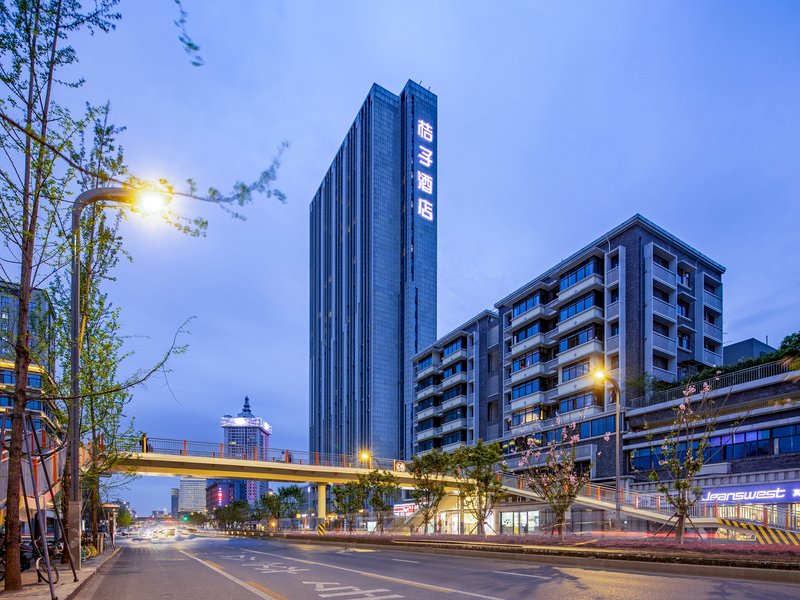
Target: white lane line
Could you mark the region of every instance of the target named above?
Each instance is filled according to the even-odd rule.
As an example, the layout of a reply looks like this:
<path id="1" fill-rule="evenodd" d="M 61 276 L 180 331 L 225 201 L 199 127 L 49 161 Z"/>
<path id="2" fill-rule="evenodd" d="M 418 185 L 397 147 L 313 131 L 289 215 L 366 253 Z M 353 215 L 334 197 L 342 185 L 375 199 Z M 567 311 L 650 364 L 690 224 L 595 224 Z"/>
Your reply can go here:
<path id="1" fill-rule="evenodd" d="M 251 592 L 255 595 L 263 600 L 279 600 L 278 598 L 263 592 L 253 587 L 220 569 L 197 557 L 181 549 L 180 552 L 191 558 L 235 583 Z"/>
<path id="2" fill-rule="evenodd" d="M 244 549 L 245 552 L 249 552 L 276 557 L 287 560 L 339 570 L 358 574 L 364 576 L 397 583 L 404 585 L 426 589 L 432 591 L 460 594 L 485 600 L 504 600 L 497 597 L 474 593 L 436 585 L 427 584 L 379 574 L 313 561 L 285 556 L 285 555 L 254 550 Z"/>
<path id="3" fill-rule="evenodd" d="M 493 571 L 493 573 L 500 574 L 509 575 L 513 575 L 527 577 L 541 579 L 550 579 L 550 576 L 543 576 L 531 574 L 520 573 L 501 571 Z"/>
<path id="4" fill-rule="evenodd" d="M 389 560 L 400 562 L 409 563 L 419 564 L 420 561 L 392 558 L 392 559 Z"/>

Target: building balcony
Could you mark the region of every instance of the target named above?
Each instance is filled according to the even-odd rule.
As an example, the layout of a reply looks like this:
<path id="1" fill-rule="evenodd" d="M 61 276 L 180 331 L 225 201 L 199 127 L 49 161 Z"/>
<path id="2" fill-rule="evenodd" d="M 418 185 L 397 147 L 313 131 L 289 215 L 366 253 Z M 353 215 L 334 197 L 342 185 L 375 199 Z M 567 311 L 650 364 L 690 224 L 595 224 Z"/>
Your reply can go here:
<path id="1" fill-rule="evenodd" d="M 417 442 L 424 441 L 431 438 L 435 437 L 440 436 L 442 432 L 441 426 L 439 427 L 432 427 L 427 429 L 423 431 L 418 431 L 415 436 L 415 441 Z"/>
<path id="2" fill-rule="evenodd" d="M 685 316 L 678 314 L 678 328 L 688 330 L 693 332 L 695 331 L 693 318 Z"/>
<path id="3" fill-rule="evenodd" d="M 714 340 L 722 342 L 722 332 L 721 328 L 713 324 L 703 321 L 703 331 L 706 336 Z"/>
<path id="4" fill-rule="evenodd" d="M 676 374 L 672 372 L 653 366 L 652 369 L 652 375 L 657 379 L 668 382 L 674 382 L 676 379 Z"/>
<path id="5" fill-rule="evenodd" d="M 441 448 L 442 452 L 447 453 L 451 453 L 463 446 L 467 443 L 463 441 L 459 441 L 447 445 L 443 445 Z"/>
<path id="6" fill-rule="evenodd" d="M 707 306 L 718 312 L 722 313 L 722 298 L 704 290 L 703 293 L 703 303 Z"/>
<path id="7" fill-rule="evenodd" d="M 605 349 L 606 353 L 610 353 L 615 352 L 619 350 L 619 335 L 615 335 L 607 338 L 605 344 Z"/>
<path id="8" fill-rule="evenodd" d="M 459 360 L 466 360 L 467 356 L 467 350 L 464 347 L 446 356 L 442 357 L 438 368 L 444 368 L 448 365 Z"/>
<path id="9" fill-rule="evenodd" d="M 510 383 L 515 384 L 529 378 L 543 375 L 546 371 L 544 363 L 539 362 L 511 374 L 510 379 Z"/>
<path id="10" fill-rule="evenodd" d="M 576 445 L 575 452 L 575 461 L 594 460 L 597 455 L 597 444 L 586 444 L 580 443 Z M 547 456 L 546 452 L 542 452 L 537 461 L 533 455 L 528 459 L 528 467 L 538 467 L 546 465 Z M 519 467 L 523 467 L 524 465 L 519 464 Z"/>
<path id="11" fill-rule="evenodd" d="M 581 422 L 604 412 L 603 406 L 591 405 L 582 408 L 558 414 L 561 425 L 567 425 L 573 422 Z M 550 419 L 546 423 L 554 422 L 556 419 Z"/>
<path id="12" fill-rule="evenodd" d="M 509 408 L 511 413 L 520 411 L 537 405 L 541 403 L 545 400 L 545 392 L 537 392 L 511 401 Z"/>
<path id="13" fill-rule="evenodd" d="M 661 300 L 654 297 L 652 300 L 653 312 L 671 321 L 676 322 L 677 311 L 676 307 Z"/>
<path id="14" fill-rule="evenodd" d="M 615 318 L 619 316 L 619 301 L 608 304 L 606 311 L 606 318 L 610 320 Z"/>
<path id="15" fill-rule="evenodd" d="M 460 418 L 448 422 L 443 424 L 441 428 L 443 434 L 460 429 L 467 429 L 467 418 Z"/>
<path id="16" fill-rule="evenodd" d="M 556 312 L 555 305 L 552 301 L 550 304 L 544 305 L 540 304 L 512 319 L 510 324 L 506 327 L 506 331 L 512 330 L 529 323 L 538 319 L 555 317 Z"/>
<path id="17" fill-rule="evenodd" d="M 442 412 L 461 406 L 466 406 L 468 402 L 467 395 L 462 394 L 449 399 L 442 403 L 440 407 Z"/>
<path id="18" fill-rule="evenodd" d="M 444 390 L 456 384 L 461 383 L 467 383 L 467 374 L 465 371 L 461 371 L 450 376 L 442 381 L 441 385 L 441 389 Z"/>
<path id="19" fill-rule="evenodd" d="M 694 300 L 695 296 L 694 292 L 691 287 L 688 287 L 680 283 L 680 280 L 679 280 L 677 289 L 679 298 L 686 300 Z"/>
<path id="20" fill-rule="evenodd" d="M 676 340 L 662 335 L 653 331 L 652 337 L 653 343 L 653 347 L 661 351 L 674 356 L 676 354 L 677 342 Z"/>
<path id="21" fill-rule="evenodd" d="M 590 373 L 588 375 L 574 379 L 558 385 L 558 397 L 561 397 L 597 387 L 597 381 Z M 603 363 L 599 363 L 591 366 L 593 370 Z"/>
<path id="22" fill-rule="evenodd" d="M 604 286 L 603 277 L 596 273 L 587 277 L 562 291 L 558 293 L 558 304 L 562 306 L 571 301 L 579 297 L 592 289 L 602 289 Z"/>
<path id="23" fill-rule="evenodd" d="M 433 363 L 424 369 L 417 372 L 416 377 L 417 381 L 421 380 L 439 370 L 439 363 Z"/>
<path id="24" fill-rule="evenodd" d="M 543 346 L 547 344 L 546 334 L 542 333 L 538 333 L 520 342 L 511 346 L 511 350 L 508 354 L 509 357 L 514 357 L 538 346 Z"/>
<path id="25" fill-rule="evenodd" d="M 432 416 L 436 415 L 441 413 L 441 406 L 432 406 L 418 412 L 415 416 L 415 421 L 421 421 Z"/>
<path id="26" fill-rule="evenodd" d="M 663 283 L 672 289 L 676 289 L 677 278 L 676 274 L 666 269 L 657 263 L 653 263 L 653 278 Z"/>
<path id="27" fill-rule="evenodd" d="M 434 384 L 422 390 L 417 392 L 416 396 L 416 400 L 419 401 L 431 396 L 438 394 L 441 390 L 441 384 Z"/>
<path id="28" fill-rule="evenodd" d="M 615 267 L 607 272 L 606 279 L 606 285 L 609 286 L 619 281 L 619 267 Z"/>
<path id="29" fill-rule="evenodd" d="M 724 364 L 723 363 L 721 355 L 715 352 L 704 349 L 703 352 L 703 362 L 708 365 L 716 366 Z"/>
<path id="30" fill-rule="evenodd" d="M 585 310 L 578 314 L 563 321 L 558 324 L 558 335 L 560 336 L 571 331 L 579 328 L 595 321 L 603 321 L 603 311 L 600 307 L 594 306 L 586 310 Z"/>
<path id="31" fill-rule="evenodd" d="M 590 341 L 560 353 L 557 358 L 559 367 L 596 353 L 604 353 L 604 346 L 602 341 L 598 340 L 590 340 Z"/>

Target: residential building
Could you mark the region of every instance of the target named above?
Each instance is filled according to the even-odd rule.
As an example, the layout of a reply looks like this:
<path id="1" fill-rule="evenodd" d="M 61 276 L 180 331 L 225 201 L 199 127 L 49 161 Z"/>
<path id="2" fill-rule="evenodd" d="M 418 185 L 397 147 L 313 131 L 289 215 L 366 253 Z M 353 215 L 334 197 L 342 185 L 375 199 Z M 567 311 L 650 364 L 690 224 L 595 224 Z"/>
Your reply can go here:
<path id="1" fill-rule="evenodd" d="M 170 493 L 170 508 L 171 506 L 170 514 L 173 518 L 177 518 L 179 511 L 179 488 L 171 488 Z"/>
<path id="2" fill-rule="evenodd" d="M 723 363 L 727 365 L 734 364 L 746 360 L 760 358 L 776 351 L 776 349 L 766 343 L 754 338 L 751 338 L 730 344 L 723 347 Z"/>
<path id="3" fill-rule="evenodd" d="M 436 96 L 410 80 L 398 96 L 374 84 L 310 204 L 310 359 L 309 363 L 310 451 L 326 454 L 357 454 L 365 450 L 375 457 L 399 458 L 412 452 L 411 417 L 415 386 L 411 358 L 436 340 L 436 245 L 438 133 Z"/>
<path id="4" fill-rule="evenodd" d="M 181 478 L 179 483 L 178 510 L 179 513 L 205 512 L 206 508 L 206 480 L 195 478 Z"/>
<path id="5" fill-rule="evenodd" d="M 209 480 L 206 489 L 206 510 L 210 514 L 218 508 L 222 508 L 230 504 L 235 501 L 243 501 L 248 502 L 248 482 L 244 480 Z"/>
<path id="6" fill-rule="evenodd" d="M 224 415 L 221 419 L 224 441 L 224 455 L 229 458 L 238 458 L 267 460 L 269 448 L 269 441 L 272 429 L 266 420 L 253 414 L 250 405 L 249 397 L 245 397 L 243 408 L 238 416 Z M 246 501 L 252 506 L 262 496 L 268 493 L 268 481 L 249 480 L 244 482 L 246 493 L 244 497 L 234 499 L 241 499 Z M 236 488 L 235 484 L 231 482 L 232 489 Z"/>

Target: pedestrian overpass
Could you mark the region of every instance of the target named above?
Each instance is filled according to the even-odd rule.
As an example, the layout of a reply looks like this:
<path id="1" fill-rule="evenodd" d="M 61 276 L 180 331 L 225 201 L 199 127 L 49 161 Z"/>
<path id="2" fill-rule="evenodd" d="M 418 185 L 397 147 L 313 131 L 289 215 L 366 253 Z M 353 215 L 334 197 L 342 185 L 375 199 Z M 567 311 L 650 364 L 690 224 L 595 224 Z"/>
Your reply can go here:
<path id="1" fill-rule="evenodd" d="M 336 455 L 299 451 L 235 447 L 223 444 L 158 438 L 142 439 L 141 451 L 124 455 L 112 470 L 121 473 L 134 472 L 141 475 L 192 477 L 211 479 L 241 479 L 316 484 L 318 491 L 318 518 L 325 518 L 325 496 L 327 486 L 352 482 L 376 468 L 393 472 L 402 488 L 411 488 L 414 482 L 403 461 L 368 456 Z M 720 527 L 723 519 L 755 523 L 762 526 L 798 531 L 797 517 L 786 512 L 745 505 L 723 505 L 697 503 L 689 515 L 694 526 L 699 528 Z M 674 521 L 674 510 L 663 495 L 622 490 L 619 494 L 620 512 L 628 516 L 658 523 Z M 614 487 L 592 484 L 587 484 L 577 496 L 575 504 L 612 513 L 616 510 L 617 493 Z M 542 498 L 527 486 L 523 476 L 497 473 L 502 478 L 503 490 L 508 495 L 543 503 Z M 453 477 L 443 477 L 448 491 L 458 491 L 458 480 Z"/>

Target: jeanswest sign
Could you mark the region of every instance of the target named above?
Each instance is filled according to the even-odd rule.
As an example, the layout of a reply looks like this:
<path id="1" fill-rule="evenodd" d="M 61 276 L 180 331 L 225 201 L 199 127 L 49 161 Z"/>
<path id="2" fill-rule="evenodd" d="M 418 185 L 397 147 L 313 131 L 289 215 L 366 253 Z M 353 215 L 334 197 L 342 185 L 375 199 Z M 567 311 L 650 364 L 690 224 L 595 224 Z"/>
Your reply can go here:
<path id="1" fill-rule="evenodd" d="M 745 486 L 716 488 L 709 490 L 703 490 L 701 501 L 721 504 L 726 503 L 800 503 L 800 482 L 782 482 L 778 484 L 765 484 Z"/>

